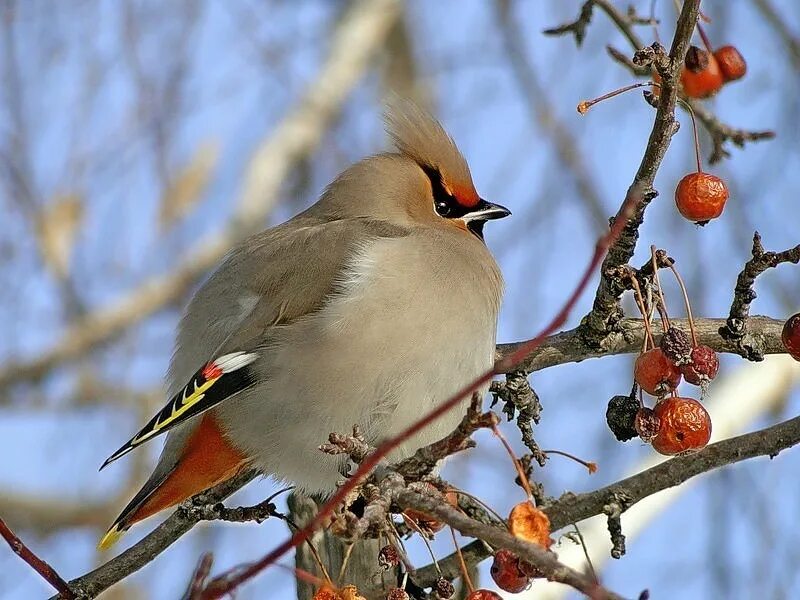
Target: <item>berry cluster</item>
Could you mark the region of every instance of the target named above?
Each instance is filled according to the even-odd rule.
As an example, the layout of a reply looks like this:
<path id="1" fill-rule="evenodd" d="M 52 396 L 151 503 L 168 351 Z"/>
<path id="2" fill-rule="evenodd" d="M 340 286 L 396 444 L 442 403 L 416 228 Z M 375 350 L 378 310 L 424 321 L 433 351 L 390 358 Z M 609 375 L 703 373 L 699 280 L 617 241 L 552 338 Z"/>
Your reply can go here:
<path id="1" fill-rule="evenodd" d="M 648 307 L 635 276 L 632 277 L 634 295 L 643 317 L 646 332 L 643 350 L 636 359 L 634 367 L 634 386 L 630 395 L 613 397 L 609 402 L 606 415 L 608 425 L 618 440 L 626 441 L 637 436 L 646 443 L 650 443 L 658 453 L 672 455 L 698 450 L 708 443 L 711 432 L 711 419 L 701 402 L 693 398 L 677 395 L 677 388 L 682 380 L 701 387 L 701 398 L 710 381 L 715 378 L 719 369 L 719 362 L 716 352 L 708 346 L 698 343 L 686 289 L 671 259 L 662 251 L 653 250 L 653 276 L 651 284 L 655 292 L 655 308 L 660 312 L 663 333 L 657 345 L 654 340 Z M 665 263 L 674 273 L 683 292 L 690 330 L 690 335 L 670 323 L 658 276 L 658 263 Z M 654 409 L 645 407 L 640 391 L 656 397 Z M 636 393 L 638 388 L 640 392 L 638 399 Z"/>
<path id="2" fill-rule="evenodd" d="M 747 69 L 745 60 L 734 46 L 728 45 L 719 48 L 715 51 L 705 50 L 696 46 L 691 46 L 687 53 L 680 77 L 681 86 L 684 94 L 689 98 L 706 98 L 714 95 L 721 89 L 724 84 L 740 79 L 745 75 Z"/>

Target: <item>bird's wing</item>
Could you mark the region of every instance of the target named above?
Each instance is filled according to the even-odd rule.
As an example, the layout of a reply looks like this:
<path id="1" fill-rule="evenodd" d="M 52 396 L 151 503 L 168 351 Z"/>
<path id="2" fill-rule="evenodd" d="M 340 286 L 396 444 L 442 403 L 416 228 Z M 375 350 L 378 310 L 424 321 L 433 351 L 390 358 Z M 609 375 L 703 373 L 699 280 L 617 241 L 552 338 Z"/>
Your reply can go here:
<path id="1" fill-rule="evenodd" d="M 306 217 L 298 219 L 252 237 L 233 251 L 194 296 L 181 323 L 169 375 L 171 399 L 143 428 L 104 462 L 101 469 L 147 441 L 188 421 L 254 384 L 255 377 L 251 366 L 259 357 L 270 328 L 291 322 L 318 309 L 333 290 L 351 252 L 366 239 L 407 235 L 405 230 L 380 222 L 357 219 L 324 222 Z M 190 430 L 183 428 L 182 435 L 171 435 L 155 473 L 171 470 L 178 459 L 179 449 Z"/>

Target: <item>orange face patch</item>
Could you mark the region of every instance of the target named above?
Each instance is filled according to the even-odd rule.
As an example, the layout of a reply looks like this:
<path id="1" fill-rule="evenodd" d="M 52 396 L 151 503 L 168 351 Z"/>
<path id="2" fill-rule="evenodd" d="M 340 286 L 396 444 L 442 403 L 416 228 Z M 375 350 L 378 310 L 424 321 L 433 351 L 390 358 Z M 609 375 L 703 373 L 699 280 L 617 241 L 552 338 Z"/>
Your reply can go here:
<path id="1" fill-rule="evenodd" d="M 481 199 L 474 188 L 470 186 L 451 186 L 444 182 L 443 181 L 443 186 L 446 192 L 452 196 L 461 205 L 468 208 L 476 206 Z"/>

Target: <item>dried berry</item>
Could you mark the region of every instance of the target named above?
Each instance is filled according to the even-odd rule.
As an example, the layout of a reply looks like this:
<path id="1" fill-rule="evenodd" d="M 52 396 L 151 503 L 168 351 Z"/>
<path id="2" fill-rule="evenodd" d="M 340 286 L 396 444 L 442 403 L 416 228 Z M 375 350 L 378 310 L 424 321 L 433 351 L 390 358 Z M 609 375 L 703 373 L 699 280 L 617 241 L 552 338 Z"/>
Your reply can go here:
<path id="1" fill-rule="evenodd" d="M 709 67 L 709 53 L 705 50 L 696 46 L 690 46 L 685 57 L 685 65 L 688 70 L 695 74 L 700 73 Z"/>
<path id="2" fill-rule="evenodd" d="M 716 352 L 708 346 L 704 345 L 698 345 L 692 349 L 690 362 L 680 366 L 681 373 L 687 382 L 696 385 L 701 385 L 710 381 L 715 378 L 719 369 L 719 360 Z"/>
<path id="3" fill-rule="evenodd" d="M 386 598 L 386 600 L 410 600 L 410 596 L 404 589 L 398 588 L 393 588 L 389 593 Z"/>
<path id="4" fill-rule="evenodd" d="M 703 225 L 709 221 L 720 216 L 729 197 L 729 192 L 723 180 L 713 175 L 703 172 L 694 172 L 683 177 L 676 188 L 675 197 L 676 205 L 680 213 L 686 218 L 699 224 Z"/>
<path id="5" fill-rule="evenodd" d="M 611 398 L 608 404 L 606 415 L 607 424 L 618 441 L 627 441 L 637 436 L 635 425 L 635 418 L 640 406 L 639 402 L 636 398 L 629 395 L 627 396 L 618 395 Z"/>
<path id="6" fill-rule="evenodd" d="M 530 580 L 520 567 L 520 559 L 516 554 L 509 550 L 501 549 L 496 552 L 494 558 L 493 563 L 490 569 L 490 573 L 497 586 L 503 590 L 512 593 L 518 593 L 523 591 L 528 587 Z"/>
<path id="7" fill-rule="evenodd" d="M 694 72 L 685 66 L 681 72 L 680 80 L 683 91 L 686 96 L 690 98 L 705 98 L 713 95 L 721 88 L 724 82 L 723 75 L 715 56 L 708 56 L 708 62 L 706 67 L 697 72 Z"/>
<path id="8" fill-rule="evenodd" d="M 660 341 L 660 347 L 664 353 L 664 355 L 676 365 L 679 366 L 690 361 L 692 348 L 692 343 L 688 334 L 682 330 L 674 326 L 670 326 L 663 335 Z"/>
<path id="9" fill-rule="evenodd" d="M 514 506 L 510 514 L 508 521 L 509 530 L 516 537 L 532 543 L 536 543 L 545 548 L 549 548 L 553 542 L 550 536 L 550 524 L 549 519 L 545 513 L 536 507 L 529 501 L 524 501 Z"/>
<path id="10" fill-rule="evenodd" d="M 472 591 L 467 597 L 466 600 L 503 600 L 501 596 L 494 592 L 489 590 L 481 589 Z"/>
<path id="11" fill-rule="evenodd" d="M 359 595 L 358 588 L 354 585 L 346 585 L 341 589 L 340 594 L 341 600 L 366 600 L 363 596 Z"/>
<path id="12" fill-rule="evenodd" d="M 713 55 L 717 62 L 725 82 L 735 81 L 743 77 L 746 73 L 747 67 L 746 62 L 741 54 L 736 47 L 729 45 L 718 48 Z"/>
<path id="13" fill-rule="evenodd" d="M 660 348 L 653 348 L 637 357 L 634 369 L 634 378 L 641 388 L 649 394 L 656 396 L 662 396 L 675 390 L 680 382 L 681 376 L 679 369 L 664 353 Z"/>
<path id="14" fill-rule="evenodd" d="M 658 434 L 652 440 L 652 446 L 658 452 L 665 455 L 673 455 L 702 448 L 708 443 L 711 433 L 711 419 L 704 407 L 696 399 L 681 397 L 669 397 L 659 402 L 656 406 L 654 411 L 660 422 Z"/>
<path id="15" fill-rule="evenodd" d="M 785 323 L 782 332 L 782 341 L 789 354 L 796 360 L 800 361 L 800 313 L 797 313 L 789 318 Z"/>
<path id="16" fill-rule="evenodd" d="M 400 555 L 396 547 L 392 544 L 388 544 L 380 549 L 378 556 L 378 565 L 385 571 L 396 566 L 400 563 Z"/>
<path id="17" fill-rule="evenodd" d="M 327 585 L 325 585 L 316 591 L 312 599 L 313 600 L 341 600 L 341 597 L 334 589 Z"/>
<path id="18" fill-rule="evenodd" d="M 435 593 L 437 598 L 441 600 L 448 600 L 454 596 L 455 592 L 455 587 L 452 582 L 442 577 L 440 577 L 435 583 L 433 590 Z"/>
<path id="19" fill-rule="evenodd" d="M 660 420 L 652 409 L 645 407 L 641 407 L 637 413 L 635 421 L 635 428 L 639 436 L 644 442 L 648 443 L 658 434 L 660 426 Z"/>

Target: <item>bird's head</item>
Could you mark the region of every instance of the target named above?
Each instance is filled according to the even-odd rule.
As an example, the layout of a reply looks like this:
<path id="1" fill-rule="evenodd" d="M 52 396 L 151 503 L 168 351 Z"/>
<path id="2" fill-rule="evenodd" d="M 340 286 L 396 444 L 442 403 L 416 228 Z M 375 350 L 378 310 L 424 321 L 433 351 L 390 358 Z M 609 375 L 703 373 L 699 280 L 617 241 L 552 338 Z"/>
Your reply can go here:
<path id="1" fill-rule="evenodd" d="M 512 213 L 505 207 L 491 203 L 481 198 L 475 188 L 468 165 L 452 139 L 437 120 L 413 104 L 403 101 L 390 106 L 385 115 L 387 130 L 395 145 L 397 152 L 378 155 L 360 162 L 343 173 L 326 193 L 327 200 L 348 216 L 375 217 L 392 221 L 398 224 L 456 228 L 482 238 L 485 221 L 506 217 Z"/>

